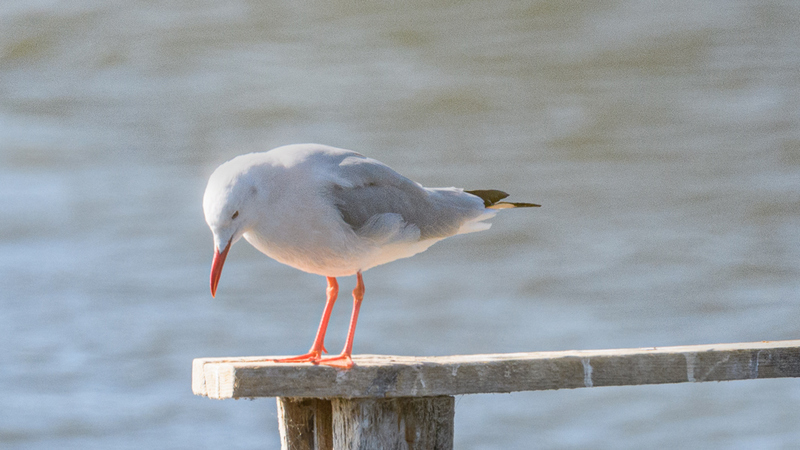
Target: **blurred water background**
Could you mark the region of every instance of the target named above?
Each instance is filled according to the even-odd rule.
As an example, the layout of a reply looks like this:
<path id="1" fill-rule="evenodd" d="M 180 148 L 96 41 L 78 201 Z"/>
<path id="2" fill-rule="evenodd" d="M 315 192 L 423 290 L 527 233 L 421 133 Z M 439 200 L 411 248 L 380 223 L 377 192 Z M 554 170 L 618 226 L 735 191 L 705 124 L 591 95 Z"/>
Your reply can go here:
<path id="1" fill-rule="evenodd" d="M 202 216 L 201 194 L 214 167 L 238 154 L 298 142 L 318 142 L 361 151 L 425 185 L 507 189 L 514 200 L 540 202 L 543 208 L 502 213 L 490 231 L 449 239 L 414 257 L 366 272 L 367 294 L 355 343 L 355 353 L 430 355 L 656 346 L 800 338 L 800 3 L 793 1 L 564 1 L 364 2 L 11 0 L 0 3 L 0 385 L 0 448 L 278 448 L 275 401 L 214 401 L 191 395 L 191 360 L 196 357 L 298 354 L 309 348 L 323 307 L 325 280 L 273 262 L 242 241 L 230 252 L 216 300 L 208 292 L 212 240 Z M 800 383 L 791 379 L 466 396 L 456 399 L 456 448 L 463 449 L 518 448 L 795 448 L 800 439 Z M 343 344 L 350 307 L 345 294 L 332 319 L 327 346 L 335 351 Z M 354 286 L 353 277 L 340 280 L 343 294 Z"/>

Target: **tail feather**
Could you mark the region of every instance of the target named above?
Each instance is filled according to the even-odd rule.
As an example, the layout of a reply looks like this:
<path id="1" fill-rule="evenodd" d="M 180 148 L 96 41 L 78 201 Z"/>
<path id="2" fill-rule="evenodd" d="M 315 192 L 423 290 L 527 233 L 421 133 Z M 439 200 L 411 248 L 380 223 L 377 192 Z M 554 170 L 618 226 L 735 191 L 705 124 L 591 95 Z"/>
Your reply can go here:
<path id="1" fill-rule="evenodd" d="M 542 206 L 538 204 L 519 202 L 507 202 L 499 201 L 509 196 L 509 194 L 499 190 L 465 190 L 465 192 L 476 196 L 482 199 L 486 208 L 491 209 L 501 209 L 523 207 L 539 207 Z"/>

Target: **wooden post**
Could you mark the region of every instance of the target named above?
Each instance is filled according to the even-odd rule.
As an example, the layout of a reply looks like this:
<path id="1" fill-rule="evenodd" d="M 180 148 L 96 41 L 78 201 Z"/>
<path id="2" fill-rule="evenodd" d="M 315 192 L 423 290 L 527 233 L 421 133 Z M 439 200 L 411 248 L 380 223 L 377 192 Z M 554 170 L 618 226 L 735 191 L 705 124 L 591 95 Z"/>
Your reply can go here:
<path id="1" fill-rule="evenodd" d="M 453 448 L 454 405 L 456 400 L 451 396 L 433 397 L 368 399 L 333 399 L 333 449 L 426 449 L 449 450 Z"/>
<path id="2" fill-rule="evenodd" d="M 454 397 L 448 396 L 433 397 L 374 399 L 321 399 L 278 397 L 278 418 L 282 449 L 289 450 L 373 449 L 438 449 L 444 450 L 453 449 Z"/>
<path id="3" fill-rule="evenodd" d="M 333 448 L 332 420 L 332 408 L 331 401 L 327 399 L 287 397 L 277 397 L 279 429 L 283 450 L 320 450 Z"/>
<path id="4" fill-rule="evenodd" d="M 429 357 L 413 357 L 366 355 L 354 355 L 355 368 L 345 371 L 323 366 L 269 362 L 273 357 L 223 358 L 194 359 L 192 387 L 195 394 L 218 399 L 231 398 L 278 397 L 279 422 L 283 449 L 451 449 L 453 440 L 454 395 L 590 387 L 800 377 L 800 340 L 649 348 Z"/>

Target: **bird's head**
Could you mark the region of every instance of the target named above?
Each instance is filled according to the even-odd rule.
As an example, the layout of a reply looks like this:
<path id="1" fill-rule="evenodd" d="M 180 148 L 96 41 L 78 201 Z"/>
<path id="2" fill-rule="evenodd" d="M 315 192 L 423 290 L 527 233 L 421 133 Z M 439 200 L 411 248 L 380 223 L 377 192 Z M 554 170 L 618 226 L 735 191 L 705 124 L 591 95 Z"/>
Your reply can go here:
<path id="1" fill-rule="evenodd" d="M 243 236 L 251 227 L 254 222 L 257 211 L 256 203 L 261 189 L 258 184 L 259 179 L 254 172 L 253 167 L 238 157 L 218 167 L 211 175 L 204 194 L 203 205 L 205 219 L 212 232 L 214 241 L 214 254 L 210 278 L 211 296 L 215 295 L 225 259 L 231 246 Z"/>

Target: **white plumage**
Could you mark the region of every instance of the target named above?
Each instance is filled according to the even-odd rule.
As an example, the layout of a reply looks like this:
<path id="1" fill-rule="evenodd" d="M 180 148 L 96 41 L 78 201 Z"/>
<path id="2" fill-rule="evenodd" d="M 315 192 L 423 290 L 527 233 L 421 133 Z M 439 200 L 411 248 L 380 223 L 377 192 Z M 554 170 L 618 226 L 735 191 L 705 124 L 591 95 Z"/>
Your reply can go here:
<path id="1" fill-rule="evenodd" d="M 373 267 L 422 252 L 436 242 L 453 235 L 489 229 L 490 224 L 485 222 L 504 207 L 539 206 L 534 204 L 499 202 L 506 194 L 499 191 L 466 191 L 456 188 L 427 188 L 401 175 L 382 163 L 352 151 L 316 144 L 299 144 L 280 147 L 267 152 L 242 155 L 222 164 L 210 177 L 203 200 L 205 218 L 214 236 L 215 255 L 211 277 L 211 291 L 215 293 L 224 260 L 231 245 L 243 237 L 256 248 L 275 260 L 304 271 L 328 277 L 330 287 L 333 278 L 358 274 L 362 292 L 361 273 Z M 313 356 L 300 361 L 322 362 L 312 346 Z"/>

